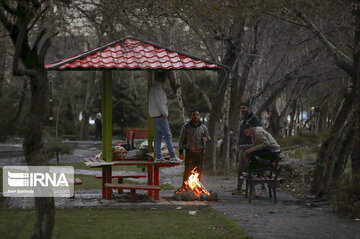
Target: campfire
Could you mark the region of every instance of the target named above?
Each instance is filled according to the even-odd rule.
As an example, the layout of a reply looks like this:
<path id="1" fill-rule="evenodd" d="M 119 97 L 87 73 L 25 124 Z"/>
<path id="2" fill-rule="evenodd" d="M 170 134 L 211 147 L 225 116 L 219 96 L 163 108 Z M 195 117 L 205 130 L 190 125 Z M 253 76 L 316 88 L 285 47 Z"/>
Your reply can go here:
<path id="1" fill-rule="evenodd" d="M 217 201 L 218 199 L 217 195 L 216 193 L 212 193 L 206 190 L 206 189 L 200 181 L 199 178 L 200 174 L 197 170 L 196 166 L 191 172 L 191 173 L 187 180 L 185 181 L 183 186 L 182 186 L 174 192 L 174 196 L 175 200 L 182 201 L 190 201 L 200 199 L 198 200 L 205 201 L 203 200 L 212 201 Z"/>

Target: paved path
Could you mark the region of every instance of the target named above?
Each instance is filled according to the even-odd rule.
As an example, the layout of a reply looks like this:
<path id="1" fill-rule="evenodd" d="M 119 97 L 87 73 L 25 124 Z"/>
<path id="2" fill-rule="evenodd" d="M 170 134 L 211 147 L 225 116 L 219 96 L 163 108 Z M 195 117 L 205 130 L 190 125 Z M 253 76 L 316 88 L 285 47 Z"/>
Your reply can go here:
<path id="1" fill-rule="evenodd" d="M 248 234 L 252 235 L 254 239 L 283 239 L 281 238 L 298 239 L 308 238 L 315 239 L 323 239 L 327 238 L 332 239 L 360 239 L 360 221 L 356 221 L 349 219 L 339 218 L 332 213 L 329 207 L 312 207 L 308 206 L 297 199 L 286 193 L 278 192 L 278 203 L 275 204 L 267 197 L 252 200 L 251 205 L 243 195 L 231 195 L 235 182 L 235 178 L 223 177 L 203 177 L 203 184 L 210 190 L 218 192 L 221 201 L 215 203 L 211 203 L 211 207 L 236 220 L 239 225 L 243 227 Z"/>

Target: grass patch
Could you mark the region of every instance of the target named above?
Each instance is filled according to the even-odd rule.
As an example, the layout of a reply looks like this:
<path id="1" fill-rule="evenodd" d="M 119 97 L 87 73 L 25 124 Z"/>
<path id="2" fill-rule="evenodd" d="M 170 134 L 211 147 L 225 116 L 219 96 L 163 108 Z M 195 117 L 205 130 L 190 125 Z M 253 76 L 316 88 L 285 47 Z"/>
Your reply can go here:
<path id="1" fill-rule="evenodd" d="M 3 169 L 1 169 L 0 172 L 0 192 L 3 192 Z"/>
<path id="2" fill-rule="evenodd" d="M 360 174 L 351 176 L 346 175 L 334 185 L 334 189 L 332 195 L 333 195 L 332 200 L 332 204 L 335 211 L 341 215 L 348 217 L 359 218 L 360 216 L 360 183 L 359 185 L 360 178 Z"/>
<path id="3" fill-rule="evenodd" d="M 319 146 L 315 146 L 311 148 L 311 150 L 304 155 L 304 159 L 316 161 L 314 160 L 317 160 L 319 152 L 320 152 L 320 148 Z"/>
<path id="4" fill-rule="evenodd" d="M 75 177 L 80 178 L 83 182 L 83 184 L 77 185 L 75 186 L 75 190 L 79 190 L 80 189 L 85 190 L 96 189 L 100 189 L 102 188 L 101 181 L 103 179 L 96 179 L 94 175 L 75 175 Z M 161 184 L 160 186 L 161 190 L 176 190 L 174 189 L 176 188 L 169 184 Z M 131 180 L 125 179 L 123 181 L 124 184 L 141 184 L 139 183 Z M 117 179 L 113 179 L 113 183 L 117 183 Z"/>
<path id="5" fill-rule="evenodd" d="M 303 159 L 303 152 L 299 150 L 295 150 L 294 154 L 294 158 Z"/>
<path id="6" fill-rule="evenodd" d="M 85 165 L 84 163 L 79 162 L 77 163 L 67 163 L 59 164 L 59 166 L 72 166 L 75 168 L 73 169 L 91 170 L 97 171 L 101 172 L 101 168 L 90 168 L 90 167 Z M 133 166 L 113 166 L 113 171 L 127 171 L 142 172 L 142 168 L 141 167 Z M 56 166 L 55 164 L 51 166 Z"/>
<path id="7" fill-rule="evenodd" d="M 321 141 L 325 136 L 322 134 L 318 134 L 306 132 L 300 132 L 297 136 L 293 136 L 284 138 L 278 138 L 276 139 L 278 143 L 279 143 L 281 147 L 287 147 L 295 145 L 308 144 L 315 145 L 321 143 Z"/>
<path id="8" fill-rule="evenodd" d="M 56 209 L 54 233 L 52 238 L 74 238 L 78 239 L 85 238 L 141 238 L 152 239 L 165 238 L 169 239 L 176 238 L 183 238 L 190 239 L 201 238 L 214 239 L 250 238 L 234 221 L 211 209 L 198 210 L 196 215 L 189 215 L 188 211 L 184 210 L 135 210 L 113 209 Z M 0 210 L 0 233 L 8 238 L 29 238 L 31 233 L 35 218 L 35 213 L 33 210 L 9 209 L 4 207 L 4 203 L 1 203 Z"/>
<path id="9" fill-rule="evenodd" d="M 170 184 L 161 184 L 160 186 L 161 190 L 175 190 L 176 188 Z"/>

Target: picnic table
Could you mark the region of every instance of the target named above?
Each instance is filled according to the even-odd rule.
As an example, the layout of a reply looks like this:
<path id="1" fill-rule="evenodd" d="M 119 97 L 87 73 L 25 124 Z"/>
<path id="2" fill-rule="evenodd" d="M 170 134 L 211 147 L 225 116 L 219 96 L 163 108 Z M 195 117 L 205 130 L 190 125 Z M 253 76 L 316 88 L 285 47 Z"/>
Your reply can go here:
<path id="1" fill-rule="evenodd" d="M 135 190 L 148 190 L 148 195 L 153 196 L 154 200 L 159 200 L 160 182 L 160 167 L 173 167 L 180 164 L 179 163 L 161 162 L 154 162 L 151 158 L 144 156 L 137 156 L 135 157 L 130 157 L 123 161 L 116 161 L 108 162 L 101 159 L 95 158 L 85 158 L 84 163 L 88 166 L 92 168 L 102 168 L 102 197 L 107 199 L 111 199 L 112 195 L 112 188 L 123 189 L 131 189 L 132 200 L 134 200 Z M 148 184 L 139 186 L 140 185 L 122 184 L 112 184 L 112 166 L 148 166 Z"/>

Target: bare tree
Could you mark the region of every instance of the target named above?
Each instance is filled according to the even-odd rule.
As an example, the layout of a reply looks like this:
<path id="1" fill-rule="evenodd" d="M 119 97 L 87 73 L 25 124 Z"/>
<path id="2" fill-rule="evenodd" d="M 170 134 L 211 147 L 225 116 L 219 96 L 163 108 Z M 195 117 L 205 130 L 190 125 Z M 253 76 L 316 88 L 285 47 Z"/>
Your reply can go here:
<path id="1" fill-rule="evenodd" d="M 45 119 L 46 100 L 48 87 L 48 81 L 44 66 L 44 59 L 47 51 L 50 46 L 50 39 L 55 35 L 48 33 L 48 27 L 41 22 L 51 7 L 49 3 L 40 1 L 1 1 L 0 16 L 0 20 L 7 31 L 15 48 L 12 71 L 14 75 L 21 76 L 26 76 L 29 82 L 31 92 L 30 103 L 30 111 L 27 117 L 27 122 L 23 145 L 26 161 L 28 165 L 47 165 L 47 157 L 44 151 L 42 131 Z M 54 198 L 45 198 L 35 197 L 36 221 L 32 235 L 32 238 L 51 238 L 54 222 L 55 207 L 54 202 Z"/>
<path id="2" fill-rule="evenodd" d="M 348 88 L 333 124 L 328 137 L 324 140 L 318 157 L 317 164 L 314 174 L 314 179 L 312 187 L 313 192 L 320 196 L 328 192 L 332 183 L 340 178 L 344 171 L 345 166 L 351 154 L 352 173 L 357 174 L 360 172 L 360 148 L 358 147 L 360 140 L 360 105 L 359 101 L 360 85 L 360 68 L 359 64 L 360 60 L 360 2 L 354 1 L 337 2 L 336 6 L 327 4 L 327 1 L 318 1 L 316 6 L 311 6 L 316 3 L 307 2 L 307 6 L 303 8 L 292 2 L 288 3 L 281 9 L 284 21 L 290 22 L 296 26 L 310 30 L 308 33 L 313 35 L 323 47 L 331 55 L 336 66 L 343 70 L 349 76 Z M 332 21 L 325 23 L 327 17 L 335 15 L 342 19 L 341 26 L 343 27 L 333 26 Z M 307 17 L 307 13 L 312 16 L 312 18 Z M 341 15 L 337 12 L 341 9 Z"/>

